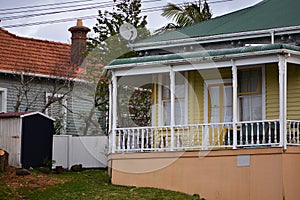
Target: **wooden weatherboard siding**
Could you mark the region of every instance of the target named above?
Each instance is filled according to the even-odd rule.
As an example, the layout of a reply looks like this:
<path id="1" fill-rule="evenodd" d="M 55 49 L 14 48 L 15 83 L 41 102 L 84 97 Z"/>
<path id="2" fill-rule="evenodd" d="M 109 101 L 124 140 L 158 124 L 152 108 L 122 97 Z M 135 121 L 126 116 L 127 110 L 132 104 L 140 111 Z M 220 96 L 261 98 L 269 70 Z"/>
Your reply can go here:
<path id="1" fill-rule="evenodd" d="M 278 73 L 278 64 L 276 63 L 272 64 L 267 64 L 265 69 L 266 85 L 266 119 L 268 120 L 275 119 L 279 119 L 279 92 Z"/>
<path id="2" fill-rule="evenodd" d="M 188 123 L 191 124 L 196 124 L 203 123 L 204 119 L 203 117 L 204 115 L 204 103 L 203 99 L 204 95 L 204 83 L 203 79 L 198 71 L 192 71 L 188 73 L 188 79 L 189 83 L 188 92 Z"/>
<path id="3" fill-rule="evenodd" d="M 267 64 L 266 67 L 266 120 L 276 119 L 280 118 L 279 117 L 279 95 L 278 66 L 277 62 L 272 64 Z M 300 86 L 300 70 L 298 65 L 288 64 L 288 81 L 287 79 L 288 84 L 287 89 L 287 119 L 300 120 L 300 106 L 299 108 L 300 100 L 300 92 L 299 94 Z"/>
<path id="4" fill-rule="evenodd" d="M 287 100 L 287 118 L 291 120 L 299 120 L 300 118 L 300 91 L 300 70 L 299 65 L 289 64 L 288 65 L 288 73 Z"/>

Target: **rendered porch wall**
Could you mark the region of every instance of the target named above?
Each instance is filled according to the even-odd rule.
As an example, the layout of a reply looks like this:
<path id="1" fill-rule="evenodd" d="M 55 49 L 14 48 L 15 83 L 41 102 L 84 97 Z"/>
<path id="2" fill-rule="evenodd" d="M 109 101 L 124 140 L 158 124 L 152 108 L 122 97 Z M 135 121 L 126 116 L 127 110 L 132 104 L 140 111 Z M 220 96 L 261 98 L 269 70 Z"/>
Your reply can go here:
<path id="1" fill-rule="evenodd" d="M 284 199 L 293 200 L 299 199 L 297 183 L 300 177 L 300 150 L 296 147 L 294 148 L 290 147 L 287 152 L 283 153 L 281 148 L 255 149 L 210 151 L 205 157 L 199 157 L 199 151 L 187 152 L 165 152 L 145 153 L 123 154 L 109 155 L 109 161 L 112 165 L 112 183 L 120 185 L 161 188 L 173 190 L 191 194 L 199 193 L 201 197 L 209 200 L 216 199 L 228 200 L 237 199 L 266 200 L 264 199 L 280 200 Z M 250 166 L 237 166 L 238 155 L 250 155 Z"/>

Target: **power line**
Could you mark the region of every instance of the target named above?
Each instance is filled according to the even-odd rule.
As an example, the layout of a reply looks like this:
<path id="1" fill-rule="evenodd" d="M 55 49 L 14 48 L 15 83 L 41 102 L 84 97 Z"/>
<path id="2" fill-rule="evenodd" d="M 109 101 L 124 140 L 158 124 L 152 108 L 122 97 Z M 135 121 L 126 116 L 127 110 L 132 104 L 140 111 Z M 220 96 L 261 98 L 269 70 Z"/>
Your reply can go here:
<path id="1" fill-rule="evenodd" d="M 28 18 L 40 16 L 49 15 L 58 14 L 66 12 L 71 12 L 87 10 L 92 9 L 107 7 L 111 7 L 116 3 L 106 2 L 99 5 L 86 7 L 82 8 L 68 9 L 56 11 L 49 12 L 43 13 L 39 13 L 23 15 L 18 15 L 6 17 L 4 17 L 0 20 L 4 21 L 15 20 L 15 19 Z M 149 1 L 144 1 L 144 3 L 151 3 L 159 1 L 162 1 L 160 0 L 147 0 Z"/>
<path id="2" fill-rule="evenodd" d="M 71 4 L 81 2 L 94 1 L 92 0 L 76 0 L 74 1 L 65 2 L 57 3 L 44 4 L 29 6 L 16 7 L 10 8 L 6 8 L 0 9 L 0 11 L 4 11 L 13 10 L 22 9 L 31 8 L 44 7 L 49 6 L 56 5 Z"/>
<path id="3" fill-rule="evenodd" d="M 98 17 L 98 15 L 87 15 L 89 16 L 84 16 L 73 18 L 67 18 L 54 20 L 50 20 L 35 22 L 27 23 L 7 25 L 1 26 L 4 28 L 12 28 L 30 26 L 40 25 L 49 24 L 62 23 L 71 21 L 75 21 L 79 18 L 85 20 L 90 19 L 94 19 Z M 160 11 L 164 8 L 161 6 L 153 6 L 155 7 L 146 8 L 142 9 L 142 12 L 153 12 Z M 209 4 L 218 3 L 222 3 L 231 1 L 233 0 L 216 0 L 218 1 L 209 2 Z M 156 1 L 160 1 L 158 0 L 150 0 L 148 1 L 145 2 L 147 3 Z M 177 5 L 181 5 L 185 3 L 179 3 L 181 4 L 177 4 Z"/>
<path id="4" fill-rule="evenodd" d="M 8 17 L 4 17 L 0 20 L 4 21 L 15 20 L 15 19 L 28 18 L 40 16 L 49 15 L 57 14 L 67 12 L 71 12 L 87 10 L 91 9 L 102 8 L 103 6 L 107 6 L 109 7 L 113 5 L 114 4 L 108 3 L 106 4 L 105 4 L 94 6 L 87 7 L 83 8 L 69 9 L 57 11 L 48 12 L 44 13 L 40 13 L 24 15 L 17 15 Z"/>
<path id="5" fill-rule="evenodd" d="M 16 11 L 4 12 L 0 13 L 0 15 L 7 15 L 20 13 L 35 12 L 40 11 L 44 11 L 56 9 L 67 8 L 78 7 L 82 7 L 88 5 L 95 5 L 102 4 L 105 2 L 100 2 L 102 3 L 95 3 L 91 4 L 87 3 L 88 4 L 79 4 L 71 5 L 59 6 L 47 8 L 34 9 L 26 10 Z"/>

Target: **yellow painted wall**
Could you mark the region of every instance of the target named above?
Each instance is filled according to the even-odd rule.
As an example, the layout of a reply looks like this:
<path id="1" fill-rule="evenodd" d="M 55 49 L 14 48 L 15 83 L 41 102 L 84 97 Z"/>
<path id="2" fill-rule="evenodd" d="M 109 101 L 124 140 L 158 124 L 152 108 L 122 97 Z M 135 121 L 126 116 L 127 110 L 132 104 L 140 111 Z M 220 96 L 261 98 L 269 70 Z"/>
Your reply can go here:
<path id="1" fill-rule="evenodd" d="M 287 102 L 287 118 L 291 120 L 299 120 L 300 118 L 300 67 L 299 65 L 289 64 L 288 67 L 288 83 Z"/>
<path id="2" fill-rule="evenodd" d="M 223 68 L 221 69 L 201 70 L 197 71 L 193 71 L 189 72 L 188 78 L 189 80 L 189 85 L 188 92 L 189 90 L 188 106 L 189 104 L 188 110 L 189 116 L 188 114 L 189 119 L 189 121 L 188 119 L 189 124 L 193 124 L 204 123 L 204 80 L 228 79 L 231 79 L 232 75 L 231 70 L 231 68 Z"/>
<path id="3" fill-rule="evenodd" d="M 279 119 L 279 87 L 278 78 L 279 80 L 278 73 L 278 64 L 276 63 L 272 64 L 267 64 L 265 68 L 266 86 L 266 119 L 268 120 Z"/>
<path id="4" fill-rule="evenodd" d="M 204 121 L 204 98 L 203 100 L 204 94 L 204 82 L 199 72 L 197 71 L 192 71 L 188 73 L 188 83 L 189 81 L 188 94 L 188 123 L 191 124 L 196 124 L 203 123 Z"/>
<path id="5" fill-rule="evenodd" d="M 279 80 L 278 63 L 272 64 L 267 64 L 265 69 L 266 77 L 266 117 L 268 120 L 275 119 L 279 119 L 279 83 L 278 78 Z M 288 64 L 288 74 L 287 89 L 288 87 L 287 96 L 287 118 L 291 120 L 299 120 L 300 118 L 300 66 L 292 64 Z"/>

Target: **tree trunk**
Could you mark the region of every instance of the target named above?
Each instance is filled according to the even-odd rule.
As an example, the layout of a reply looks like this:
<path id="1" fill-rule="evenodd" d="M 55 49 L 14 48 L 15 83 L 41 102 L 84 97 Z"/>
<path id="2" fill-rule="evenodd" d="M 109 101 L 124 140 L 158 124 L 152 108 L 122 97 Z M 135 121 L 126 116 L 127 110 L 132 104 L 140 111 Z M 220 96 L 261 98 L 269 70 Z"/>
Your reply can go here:
<path id="1" fill-rule="evenodd" d="M 8 160 L 9 154 L 5 151 L 0 149 L 0 172 L 6 171 L 8 168 Z"/>

